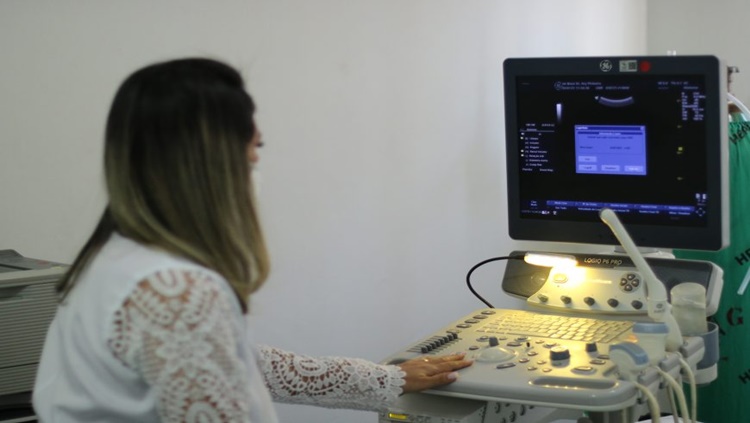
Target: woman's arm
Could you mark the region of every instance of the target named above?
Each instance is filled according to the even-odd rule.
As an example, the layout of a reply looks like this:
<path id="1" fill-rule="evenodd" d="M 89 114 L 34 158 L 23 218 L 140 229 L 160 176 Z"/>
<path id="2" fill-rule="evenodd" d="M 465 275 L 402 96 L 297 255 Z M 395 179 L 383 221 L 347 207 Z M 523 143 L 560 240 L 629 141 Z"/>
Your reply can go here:
<path id="1" fill-rule="evenodd" d="M 455 380 L 457 376 L 455 370 L 471 365 L 470 361 L 463 360 L 463 355 L 456 355 L 415 359 L 396 365 L 380 365 L 366 360 L 340 357 L 325 357 L 315 358 L 296 354 L 267 346 L 260 346 L 260 365 L 266 379 L 266 383 L 274 399 L 281 402 L 318 405 L 328 407 L 373 410 L 382 409 L 395 401 L 397 397 L 403 393 L 418 391 L 449 383 Z"/>
<path id="2" fill-rule="evenodd" d="M 113 335 L 108 344 L 115 357 L 142 377 L 148 388 L 157 391 L 156 408 L 161 419 L 166 422 L 206 421 L 217 422 L 250 422 L 247 366 L 238 355 L 236 329 L 232 324 L 237 320 L 220 282 L 210 275 L 199 271 L 173 270 L 159 272 L 141 281 L 116 313 Z"/>

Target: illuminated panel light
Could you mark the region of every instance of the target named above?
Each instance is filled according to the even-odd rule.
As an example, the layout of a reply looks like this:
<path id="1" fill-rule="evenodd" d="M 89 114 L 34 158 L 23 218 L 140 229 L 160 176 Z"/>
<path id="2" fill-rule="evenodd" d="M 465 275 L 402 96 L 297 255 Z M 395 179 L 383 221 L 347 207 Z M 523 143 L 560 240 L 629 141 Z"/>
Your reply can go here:
<path id="1" fill-rule="evenodd" d="M 577 265 L 577 261 L 574 257 L 570 255 L 551 253 L 526 253 L 524 257 L 524 261 L 529 264 L 547 267 L 559 267 L 563 268 L 568 267 L 573 267 Z"/>
<path id="2" fill-rule="evenodd" d="M 411 417 L 407 414 L 397 413 L 388 412 L 388 418 L 395 421 L 409 421 L 409 417 Z"/>

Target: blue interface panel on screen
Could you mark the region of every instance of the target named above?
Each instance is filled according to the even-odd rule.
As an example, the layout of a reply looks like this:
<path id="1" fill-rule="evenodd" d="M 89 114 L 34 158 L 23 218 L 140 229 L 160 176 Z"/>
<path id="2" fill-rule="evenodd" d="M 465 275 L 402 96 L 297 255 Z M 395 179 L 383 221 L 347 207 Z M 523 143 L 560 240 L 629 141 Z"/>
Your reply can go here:
<path id="1" fill-rule="evenodd" d="M 615 211 L 639 247 L 717 250 L 728 244 L 726 69 L 715 56 L 512 58 L 504 61 L 504 73 L 509 230 L 512 239 L 614 245 L 618 243 L 607 226 L 602 224 L 598 212 L 605 207 Z"/>

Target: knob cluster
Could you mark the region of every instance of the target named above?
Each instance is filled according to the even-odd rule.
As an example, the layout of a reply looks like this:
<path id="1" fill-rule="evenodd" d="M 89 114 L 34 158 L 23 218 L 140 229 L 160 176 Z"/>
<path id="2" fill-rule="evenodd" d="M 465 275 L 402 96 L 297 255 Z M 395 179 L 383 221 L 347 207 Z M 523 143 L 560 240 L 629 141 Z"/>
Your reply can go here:
<path id="1" fill-rule="evenodd" d="M 609 307 L 614 309 L 620 307 L 620 301 L 616 298 L 607 298 L 606 303 Z M 596 298 L 591 296 L 585 296 L 582 300 L 587 306 L 592 307 L 597 304 Z M 634 300 L 630 302 L 630 305 L 633 309 L 638 310 L 642 309 L 644 306 L 643 302 L 638 300 Z M 563 295 L 558 298 L 563 304 L 568 305 L 572 304 L 573 300 L 569 295 Z M 550 302 L 550 298 L 545 294 L 540 294 L 537 295 L 538 300 L 542 303 L 546 303 Z"/>
<path id="2" fill-rule="evenodd" d="M 641 280 L 638 274 L 634 273 L 627 273 L 621 277 L 619 284 L 620 284 L 620 289 L 625 292 L 632 292 L 638 289 L 641 284 Z"/>

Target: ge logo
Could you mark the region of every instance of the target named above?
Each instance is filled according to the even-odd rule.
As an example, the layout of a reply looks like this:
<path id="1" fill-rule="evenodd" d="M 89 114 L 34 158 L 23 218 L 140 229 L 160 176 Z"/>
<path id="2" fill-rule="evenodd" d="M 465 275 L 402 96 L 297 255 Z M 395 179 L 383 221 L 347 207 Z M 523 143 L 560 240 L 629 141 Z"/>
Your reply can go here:
<path id="1" fill-rule="evenodd" d="M 613 66 L 611 61 L 609 60 L 602 60 L 599 65 L 601 71 L 606 72 L 608 72 L 612 70 Z"/>

